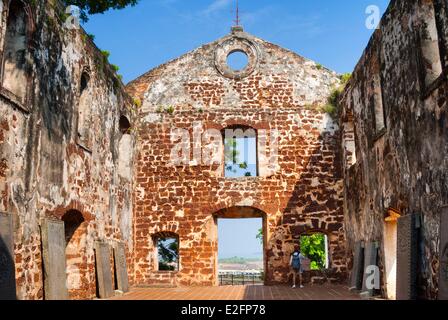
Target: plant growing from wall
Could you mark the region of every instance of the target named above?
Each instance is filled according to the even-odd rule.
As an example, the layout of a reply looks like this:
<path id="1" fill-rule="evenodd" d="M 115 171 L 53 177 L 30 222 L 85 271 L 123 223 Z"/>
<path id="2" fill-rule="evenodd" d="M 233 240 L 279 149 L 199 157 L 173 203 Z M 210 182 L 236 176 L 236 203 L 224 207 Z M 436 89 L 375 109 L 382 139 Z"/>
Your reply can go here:
<path id="1" fill-rule="evenodd" d="M 102 50 L 101 53 L 103 56 L 105 61 L 108 62 L 108 60 L 110 56 L 110 52 L 106 50 Z"/>
<path id="2" fill-rule="evenodd" d="M 345 86 L 351 78 L 352 74 L 350 73 L 345 73 L 341 75 L 340 78 L 342 85 Z"/>
<path id="3" fill-rule="evenodd" d="M 83 33 L 82 32 L 81 37 L 82 40 L 85 44 L 89 38 L 92 42 L 93 42 L 95 38 L 96 37 L 92 34 Z"/>
<path id="4" fill-rule="evenodd" d="M 127 104 L 127 108 L 131 116 L 131 119 L 136 123 L 138 118 L 139 118 L 139 114 L 138 112 L 142 105 L 141 99 L 137 98 L 133 98 L 132 103 L 133 104 Z M 139 137 L 140 131 L 139 126 L 135 125 L 129 129 L 129 133 L 132 133 L 137 138 Z"/>
<path id="5" fill-rule="evenodd" d="M 322 111 L 328 114 L 333 118 L 337 118 L 339 111 L 339 99 L 341 95 L 342 91 L 343 90 L 339 87 L 340 88 L 333 89 L 330 94 L 330 95 L 327 100 L 327 104 L 326 104 L 322 107 Z"/>
<path id="6" fill-rule="evenodd" d="M 134 106 L 138 109 L 142 106 L 142 102 L 140 98 L 136 97 L 138 98 L 133 98 L 133 102 Z"/>
<path id="7" fill-rule="evenodd" d="M 341 97 L 343 91 L 346 85 L 350 79 L 351 77 L 351 73 L 347 73 L 340 76 L 341 84 L 337 87 L 332 90 L 329 96 L 325 105 L 321 107 L 321 111 L 322 111 L 330 115 L 333 119 L 337 119 L 339 117 L 340 109 L 339 101 Z"/>
<path id="8" fill-rule="evenodd" d="M 112 69 L 116 72 L 118 72 L 120 70 L 119 66 L 115 65 L 116 64 L 111 64 Z"/>
<path id="9" fill-rule="evenodd" d="M 165 108 L 165 112 L 169 114 L 173 114 L 175 110 L 174 106 L 169 106 Z"/>
<path id="10" fill-rule="evenodd" d="M 160 105 L 156 108 L 156 113 L 162 113 L 173 114 L 175 111 L 175 107 L 171 105 L 170 106 L 166 106 Z"/>

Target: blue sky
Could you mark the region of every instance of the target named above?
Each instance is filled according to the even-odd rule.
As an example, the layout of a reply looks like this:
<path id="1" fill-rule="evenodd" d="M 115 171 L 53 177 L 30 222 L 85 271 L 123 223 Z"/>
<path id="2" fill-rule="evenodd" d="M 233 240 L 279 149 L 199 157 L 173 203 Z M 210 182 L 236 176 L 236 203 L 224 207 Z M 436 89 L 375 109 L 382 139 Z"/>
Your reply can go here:
<path id="1" fill-rule="evenodd" d="M 110 11 L 105 14 L 92 16 L 89 22 L 84 26 L 86 30 L 96 36 L 95 41 L 100 48 L 111 52 L 110 62 L 118 65 L 126 83 L 157 66 L 211 41 L 218 39 L 228 33 L 233 22 L 235 0 L 141 0 L 137 6 L 118 11 Z M 351 72 L 362 54 L 372 32 L 365 27 L 366 9 L 368 5 L 377 5 L 383 13 L 390 0 L 240 0 L 242 24 L 247 32 L 296 52 L 320 63 L 340 73 Z"/>
<path id="2" fill-rule="evenodd" d="M 100 49 L 111 51 L 110 61 L 120 67 L 120 73 L 126 83 L 157 66 L 227 34 L 233 24 L 235 0 L 141 0 L 137 6 L 118 11 L 110 11 L 105 14 L 93 16 L 84 27 L 87 32 L 95 35 L 95 41 Z M 298 53 L 340 73 L 351 72 L 359 59 L 373 31 L 365 28 L 366 8 L 370 5 L 377 5 L 383 14 L 390 0 L 240 0 L 241 18 L 245 31 Z M 222 221 L 219 225 L 220 247 L 220 257 L 242 255 L 250 257 L 262 249 L 255 236 L 261 224 L 259 219 Z"/>
<path id="3" fill-rule="evenodd" d="M 245 137 L 241 138 L 237 138 L 225 139 L 225 144 L 226 148 L 225 152 L 226 156 L 226 161 L 225 176 L 233 178 L 246 177 L 248 176 L 253 177 L 257 176 L 256 138 L 254 137 Z"/>
<path id="4" fill-rule="evenodd" d="M 249 258 L 258 258 L 262 259 L 263 255 L 262 250 L 262 245 L 256 237 L 259 229 L 262 228 L 262 218 L 255 218 L 253 219 L 218 219 L 218 254 L 219 258 L 229 258 L 235 256 Z"/>

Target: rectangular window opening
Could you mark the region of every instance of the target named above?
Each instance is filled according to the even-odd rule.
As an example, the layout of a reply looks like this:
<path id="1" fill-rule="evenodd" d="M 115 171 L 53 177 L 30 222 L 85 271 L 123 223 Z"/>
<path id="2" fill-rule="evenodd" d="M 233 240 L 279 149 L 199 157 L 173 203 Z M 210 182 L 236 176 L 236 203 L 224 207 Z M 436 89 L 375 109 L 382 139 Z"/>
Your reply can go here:
<path id="1" fill-rule="evenodd" d="M 258 175 L 257 138 L 257 134 L 255 129 L 244 127 L 235 127 L 231 128 L 225 129 L 224 134 L 225 177 L 230 178 L 257 177 Z"/>
<path id="2" fill-rule="evenodd" d="M 304 256 L 310 260 L 310 270 L 324 270 L 329 268 L 330 263 L 329 259 L 328 236 L 322 233 L 315 233 L 313 234 L 305 235 L 301 236 L 300 240 L 300 244 L 301 252 Z"/>
<path id="3" fill-rule="evenodd" d="M 381 83 L 380 75 L 378 72 L 373 78 L 374 101 L 375 126 L 375 131 L 377 136 L 378 135 L 380 134 L 384 131 L 386 127 L 384 110 L 383 103 L 383 99 Z"/>
<path id="4" fill-rule="evenodd" d="M 158 258 L 157 265 L 158 271 L 179 271 L 179 239 L 172 237 L 173 238 L 168 237 L 164 238 L 165 237 L 161 237 L 156 239 L 157 251 L 157 260 Z"/>
<path id="5" fill-rule="evenodd" d="M 355 129 L 353 120 L 350 121 L 346 122 L 345 121 L 343 128 L 344 128 L 343 135 L 344 157 L 345 169 L 348 169 L 357 163 L 356 152 Z"/>
<path id="6" fill-rule="evenodd" d="M 264 252 L 264 247 L 263 218 L 218 218 L 218 282 L 220 286 L 245 285 L 260 285 L 264 284 L 265 271 Z"/>

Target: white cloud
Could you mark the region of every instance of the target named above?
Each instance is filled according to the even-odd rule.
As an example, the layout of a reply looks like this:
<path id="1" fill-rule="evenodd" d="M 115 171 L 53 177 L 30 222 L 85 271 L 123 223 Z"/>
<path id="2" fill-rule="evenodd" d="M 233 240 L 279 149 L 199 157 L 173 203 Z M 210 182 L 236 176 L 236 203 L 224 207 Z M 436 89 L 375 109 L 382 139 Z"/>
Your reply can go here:
<path id="1" fill-rule="evenodd" d="M 220 11 L 227 7 L 231 4 L 232 0 L 214 0 L 206 9 L 201 12 L 204 15 L 208 16 Z"/>

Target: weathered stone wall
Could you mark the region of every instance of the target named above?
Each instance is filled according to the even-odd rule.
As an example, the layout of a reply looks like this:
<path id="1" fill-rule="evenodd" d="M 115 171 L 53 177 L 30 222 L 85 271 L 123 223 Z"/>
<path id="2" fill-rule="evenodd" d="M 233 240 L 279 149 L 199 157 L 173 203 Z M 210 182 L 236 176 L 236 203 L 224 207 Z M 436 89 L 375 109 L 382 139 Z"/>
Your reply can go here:
<path id="1" fill-rule="evenodd" d="M 418 296 L 428 298 L 437 298 L 439 263 L 439 229 L 441 208 L 448 204 L 448 168 L 447 99 L 448 23 L 448 3 L 442 0 L 426 1 L 403 1 L 397 0 L 392 2 L 381 23 L 380 29 L 376 31 L 356 68 L 342 100 L 343 112 L 341 120 L 342 126 L 344 153 L 345 222 L 349 254 L 354 251 L 354 242 L 359 241 L 375 241 L 380 242 L 379 263 L 382 273 L 382 291 L 386 296 L 386 282 L 384 272 L 385 253 L 384 248 L 385 219 L 389 207 L 399 211 L 401 215 L 420 214 L 422 225 L 419 231 L 418 284 Z"/>
<path id="2" fill-rule="evenodd" d="M 72 298 L 92 298 L 96 296 L 94 261 L 94 240 L 103 239 L 109 242 L 124 241 L 129 251 L 133 248 L 132 225 L 132 180 L 129 174 L 120 174 L 117 167 L 132 168 L 132 163 L 119 164 L 121 153 L 132 154 L 133 138 L 126 137 L 128 146 L 119 146 L 123 136 L 119 129 L 119 119 L 122 114 L 132 120 L 132 102 L 125 92 L 121 83 L 103 56 L 83 30 L 71 30 L 64 28 L 61 18 L 65 9 L 53 1 L 11 1 L 16 4 L 25 3 L 20 12 L 26 17 L 26 26 L 16 25 L 17 34 L 23 35 L 26 39 L 23 43 L 20 37 L 15 37 L 16 45 L 11 47 L 13 51 L 6 52 L 5 40 L 8 28 L 9 1 L 3 0 L 0 4 L 0 54 L 3 58 L 3 76 L 8 63 L 8 78 L 3 77 L 0 90 L 0 211 L 14 214 L 15 236 L 15 259 L 18 299 L 40 299 L 44 297 L 40 226 L 42 218 L 49 217 L 60 219 L 70 210 L 76 210 L 80 212 L 84 221 L 76 232 L 67 250 L 68 268 L 68 284 Z M 84 128 L 78 128 L 80 98 L 84 94 L 87 102 L 83 116 L 89 115 Z M 80 129 L 89 131 L 91 136 L 89 145 L 80 144 Z M 82 74 L 88 75 L 88 85 L 81 84 Z M 125 161 L 132 161 L 132 157 L 124 156 Z M 28 80 L 15 84 L 24 77 Z M 133 267 L 130 259 L 128 266 Z"/>
<path id="3" fill-rule="evenodd" d="M 335 278 L 343 279 L 346 269 L 344 257 L 345 247 L 342 202 L 342 176 L 339 152 L 339 128 L 329 115 L 319 111 L 319 106 L 325 104 L 331 89 L 340 83 L 336 74 L 289 51 L 234 29 L 232 34 L 204 46 L 153 70 L 129 84 L 128 92 L 142 102 L 139 115 L 135 179 L 134 219 L 135 227 L 135 284 L 190 285 L 215 285 L 217 281 L 217 217 L 264 217 L 266 283 L 287 282 L 289 270 L 289 256 L 296 241 L 306 232 L 321 231 L 329 236 L 330 262 Z M 193 154 L 200 143 L 202 132 L 211 128 L 221 130 L 232 125 L 244 125 L 258 130 L 259 150 L 262 130 L 269 137 L 278 129 L 278 165 L 270 165 L 268 157 L 259 156 L 259 176 L 239 179 L 225 178 L 223 163 L 211 165 L 193 161 Z M 160 232 L 170 232 L 178 235 L 180 240 L 180 271 L 171 275 L 157 271 L 153 235 Z M 186 129 L 192 138 L 187 137 L 186 145 L 190 145 L 191 164 L 172 164 L 170 155 L 177 142 L 171 133 L 175 128 Z M 245 51 L 249 59 L 247 68 L 234 73 L 226 64 L 227 54 L 235 50 Z M 268 142 L 267 151 L 274 150 L 275 142 Z"/>

